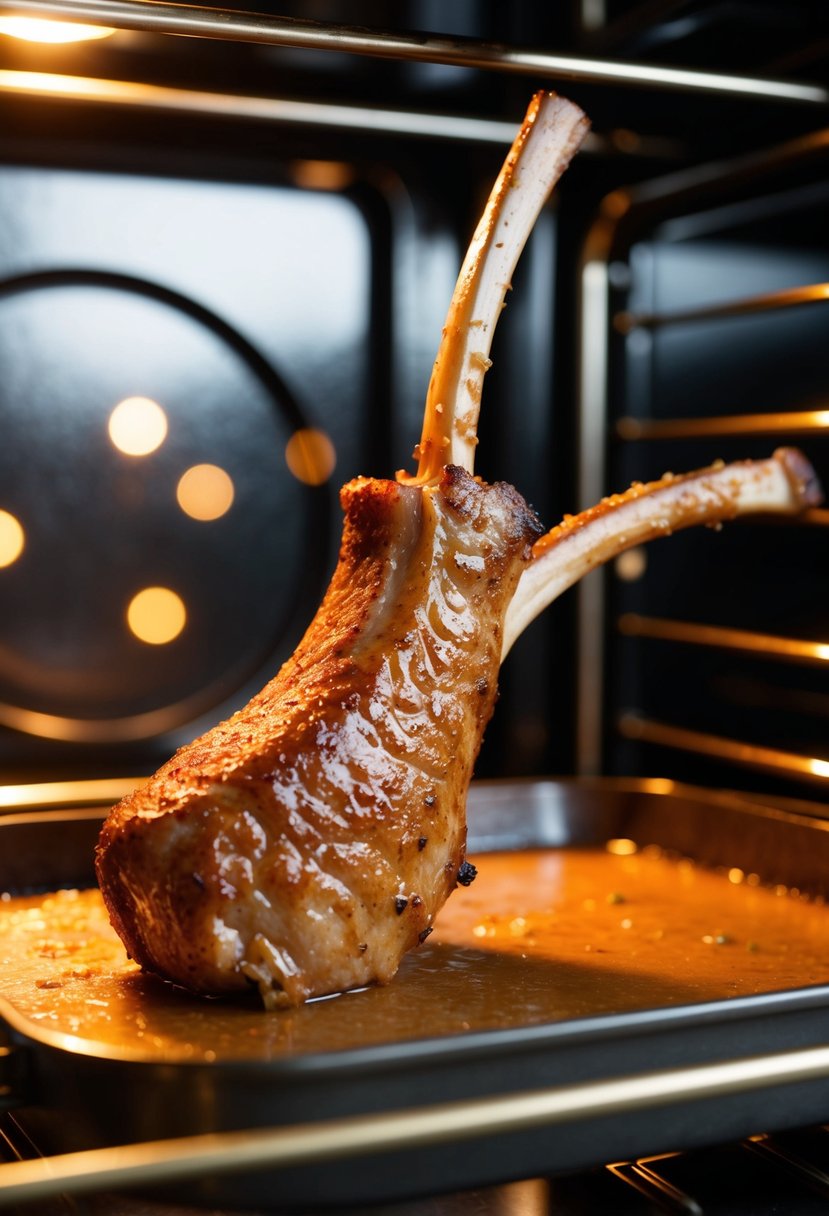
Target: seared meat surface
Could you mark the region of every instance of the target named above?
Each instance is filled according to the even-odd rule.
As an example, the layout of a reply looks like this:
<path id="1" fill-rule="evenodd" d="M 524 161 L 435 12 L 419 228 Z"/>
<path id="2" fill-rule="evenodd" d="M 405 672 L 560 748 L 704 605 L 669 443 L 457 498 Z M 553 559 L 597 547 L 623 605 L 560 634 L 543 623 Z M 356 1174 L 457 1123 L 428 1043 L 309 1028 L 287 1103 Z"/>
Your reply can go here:
<path id="1" fill-rule="evenodd" d="M 269 1004 L 296 1004 L 309 997 L 391 978 L 405 952 L 428 934 L 435 915 L 465 871 L 465 797 L 475 758 L 495 700 L 504 615 L 541 526 L 511 486 L 484 486 L 460 469 L 448 467 L 437 485 L 424 488 L 362 478 L 342 490 L 345 524 L 339 563 L 325 598 L 297 651 L 272 682 L 235 716 L 181 750 L 143 787 L 116 807 L 103 829 L 97 856 L 98 878 L 113 921 L 133 958 L 145 967 L 196 991 L 221 994 L 256 982 Z"/>

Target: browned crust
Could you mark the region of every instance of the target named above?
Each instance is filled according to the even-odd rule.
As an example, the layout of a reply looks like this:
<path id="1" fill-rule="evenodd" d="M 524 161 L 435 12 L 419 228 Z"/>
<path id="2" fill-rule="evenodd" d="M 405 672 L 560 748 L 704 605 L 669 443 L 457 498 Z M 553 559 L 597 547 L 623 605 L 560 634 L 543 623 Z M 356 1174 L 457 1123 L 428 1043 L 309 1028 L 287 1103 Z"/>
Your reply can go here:
<path id="1" fill-rule="evenodd" d="M 342 957 L 331 962 L 332 979 L 350 972 L 370 978 L 389 979 L 403 952 L 421 940 L 461 872 L 465 855 L 464 802 L 472 767 L 496 699 L 503 616 L 540 524 L 518 493 L 508 486 L 487 487 L 460 469 L 447 469 L 437 488 L 406 487 L 390 481 L 356 480 L 342 489 L 345 523 L 339 563 L 322 604 L 295 654 L 272 681 L 237 714 L 177 752 L 148 783 L 113 810 L 102 831 L 96 858 L 100 883 L 114 924 L 132 956 L 144 966 L 195 990 L 214 991 L 245 985 L 238 971 L 220 975 L 202 944 L 206 908 L 215 906 L 223 921 L 254 894 L 242 860 L 256 851 L 252 832 L 268 836 L 267 880 L 279 889 L 288 909 L 316 897 L 319 855 L 344 891 L 325 905 L 342 926 Z M 453 635 L 450 618 L 430 622 L 447 572 L 467 601 L 472 631 Z M 399 954 L 371 956 L 371 923 L 391 919 Z M 371 848 L 394 879 L 379 879 L 376 890 L 360 876 L 360 848 Z M 321 988 L 303 974 L 285 984 L 285 998 L 297 1002 Z M 406 699 L 420 696 L 419 679 L 433 669 L 433 688 L 424 690 L 420 709 Z M 412 719 L 418 732 L 407 741 L 406 722 Z M 380 745 L 365 742 L 367 723 Z M 350 892 L 362 882 L 362 893 L 356 900 Z M 403 893 L 406 907 L 393 906 Z"/>

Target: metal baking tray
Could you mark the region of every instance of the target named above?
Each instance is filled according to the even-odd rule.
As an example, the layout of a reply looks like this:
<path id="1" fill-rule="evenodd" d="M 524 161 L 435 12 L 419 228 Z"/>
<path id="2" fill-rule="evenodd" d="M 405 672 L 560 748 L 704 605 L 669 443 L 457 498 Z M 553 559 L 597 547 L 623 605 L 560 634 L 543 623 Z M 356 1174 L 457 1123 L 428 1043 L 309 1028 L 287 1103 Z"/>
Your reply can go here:
<path id="1" fill-rule="evenodd" d="M 554 919 L 544 881 L 509 906 L 476 909 L 475 948 L 435 936 L 407 960 L 392 986 L 336 997 L 293 1012 L 259 1012 L 252 1003 L 201 1002 L 148 977 L 131 977 L 132 996 L 176 1004 L 181 1043 L 132 1037 L 107 1043 L 80 1024 L 71 1035 L 28 1017 L 8 995 L 0 995 L 0 1097 L 48 1158 L 0 1165 L 0 1206 L 57 1194 L 138 1186 L 210 1205 L 290 1207 L 387 1201 L 576 1169 L 829 1119 L 829 951 L 824 964 L 818 947 L 829 877 L 829 824 L 816 807 L 774 807 L 666 781 L 480 783 L 469 794 L 470 851 L 485 875 L 488 855 L 508 850 L 518 859 L 541 858 L 551 883 L 563 859 L 602 855 L 646 857 L 680 875 L 695 869 L 745 898 L 778 898 L 797 936 L 800 917 L 816 940 L 813 973 L 793 987 L 780 967 L 787 941 L 765 957 L 763 941 L 732 941 L 712 927 L 693 947 L 727 962 L 734 979 L 718 995 L 686 983 L 682 881 L 661 913 L 669 931 L 652 933 L 672 981 L 660 979 L 657 952 L 643 972 L 638 950 L 601 961 L 591 949 L 590 917 L 597 909 L 605 919 L 602 941 L 622 942 L 641 912 L 636 897 L 614 890 L 579 899 L 586 928 L 582 959 L 557 960 L 555 940 L 542 961 L 524 954 L 528 901 Z M 0 893 L 82 887 L 92 883 L 92 851 L 103 810 L 67 806 L 0 813 Z M 187 1054 L 188 1025 L 217 1016 L 217 1052 Z M 254 1049 L 242 1043 L 253 1018 L 264 1029 Z M 578 977 L 579 1010 L 561 997 Z M 764 990 L 739 985 L 745 967 Z"/>

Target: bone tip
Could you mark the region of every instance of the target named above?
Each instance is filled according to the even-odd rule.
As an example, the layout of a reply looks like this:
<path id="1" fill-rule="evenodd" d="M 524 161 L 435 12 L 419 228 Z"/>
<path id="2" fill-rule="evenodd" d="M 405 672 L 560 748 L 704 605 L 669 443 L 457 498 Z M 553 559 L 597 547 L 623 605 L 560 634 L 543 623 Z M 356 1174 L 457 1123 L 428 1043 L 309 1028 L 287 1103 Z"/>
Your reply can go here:
<path id="1" fill-rule="evenodd" d="M 799 449 L 792 447 L 781 447 L 774 452 L 774 457 L 782 466 L 799 503 L 803 508 L 820 506 L 824 500 L 824 492 L 820 481 L 811 463 Z"/>

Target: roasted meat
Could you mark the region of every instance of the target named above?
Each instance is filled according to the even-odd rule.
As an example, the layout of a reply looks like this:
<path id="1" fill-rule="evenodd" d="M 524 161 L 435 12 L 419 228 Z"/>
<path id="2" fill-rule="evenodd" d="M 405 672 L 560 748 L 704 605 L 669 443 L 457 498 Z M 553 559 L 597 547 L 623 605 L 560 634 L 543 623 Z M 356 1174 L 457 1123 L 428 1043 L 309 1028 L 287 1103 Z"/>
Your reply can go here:
<path id="1" fill-rule="evenodd" d="M 784 449 L 770 460 L 723 466 L 633 489 L 561 524 L 545 537 L 532 511 L 509 485 L 488 486 L 472 475 L 480 397 L 493 331 L 521 248 L 550 190 L 586 132 L 586 120 L 576 106 L 552 96 L 537 96 L 502 171 L 458 279 L 429 389 L 417 474 L 392 481 L 357 479 L 342 490 L 345 524 L 339 562 L 321 607 L 294 655 L 265 689 L 237 714 L 181 750 L 144 786 L 113 809 L 102 831 L 96 858 L 99 881 L 112 921 L 132 957 L 146 968 L 198 993 L 222 994 L 256 985 L 271 1008 L 393 977 L 405 952 L 424 940 L 451 889 L 475 876 L 465 857 L 465 798 L 474 763 L 495 699 L 499 664 L 517 635 L 541 609 L 589 569 L 631 545 L 693 523 L 711 523 L 750 511 L 795 512 L 820 499 L 812 469 L 801 455 Z"/>
<path id="2" fill-rule="evenodd" d="M 404 953 L 428 935 L 435 915 L 452 889 L 472 875 L 465 859 L 465 799 L 472 768 L 496 695 L 504 615 L 540 527 L 521 497 L 509 486 L 483 486 L 461 469 L 448 467 L 435 487 L 406 487 L 390 481 L 361 479 L 344 487 L 345 528 L 339 563 L 324 601 L 299 647 L 274 680 L 240 712 L 179 752 L 146 785 L 119 805 L 104 825 L 97 857 L 99 880 L 116 929 L 133 957 L 145 967 L 196 991 L 218 993 L 258 983 L 271 1002 L 299 1003 L 310 996 L 392 978 Z"/>

